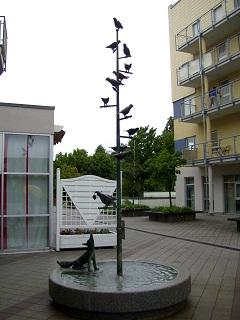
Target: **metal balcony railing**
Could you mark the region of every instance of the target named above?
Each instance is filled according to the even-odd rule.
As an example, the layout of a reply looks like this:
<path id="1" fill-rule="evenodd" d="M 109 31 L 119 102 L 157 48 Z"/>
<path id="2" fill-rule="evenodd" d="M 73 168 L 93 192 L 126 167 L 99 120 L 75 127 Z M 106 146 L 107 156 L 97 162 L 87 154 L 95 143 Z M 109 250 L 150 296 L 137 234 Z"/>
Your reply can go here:
<path id="1" fill-rule="evenodd" d="M 194 39 L 198 37 L 198 32 L 203 33 L 213 28 L 223 20 L 227 18 L 228 20 L 232 14 L 239 12 L 240 6 L 240 0 L 222 0 L 216 5 L 193 22 L 182 30 L 175 36 L 175 40 L 176 50 L 180 50 Z M 217 10 L 221 5 L 221 16 L 217 15 Z"/>
<path id="2" fill-rule="evenodd" d="M 190 98 L 181 103 L 181 116 L 180 121 L 186 121 L 193 118 L 197 117 L 202 114 L 202 106 L 204 106 L 204 112 L 207 114 L 211 112 L 213 114 L 215 109 L 219 114 L 219 110 L 228 108 L 231 108 L 233 105 L 240 104 L 240 79 L 236 80 L 222 86 L 216 88 L 217 92 L 217 96 L 212 98 L 210 92 L 205 93 L 202 99 L 202 95 L 198 95 Z M 202 102 L 203 98 L 204 99 L 203 104 Z M 229 113 L 231 110 L 229 109 Z M 226 111 L 225 114 L 226 116 Z"/>
<path id="3" fill-rule="evenodd" d="M 206 74 L 213 68 L 219 67 L 229 61 L 231 61 L 236 58 L 240 58 L 240 33 L 239 33 L 219 44 L 208 51 L 202 55 L 202 60 L 201 62 L 198 56 L 196 59 L 189 61 L 177 69 L 177 78 L 178 86 L 185 82 L 190 80 L 194 77 L 200 76 L 200 72 L 201 68 L 200 63 L 202 62 L 202 71 Z"/>
<path id="4" fill-rule="evenodd" d="M 4 70 L 5 71 L 6 71 L 6 67 L 7 49 L 7 36 L 6 21 L 4 16 L 0 16 L 0 76 Z"/>
<path id="5" fill-rule="evenodd" d="M 201 143 L 189 146 L 182 149 L 182 157 L 187 160 L 187 163 L 192 165 L 197 164 L 201 164 L 213 162 L 235 160 L 240 160 L 240 134 L 235 136 L 227 137 L 215 140 L 208 141 L 205 143 Z"/>

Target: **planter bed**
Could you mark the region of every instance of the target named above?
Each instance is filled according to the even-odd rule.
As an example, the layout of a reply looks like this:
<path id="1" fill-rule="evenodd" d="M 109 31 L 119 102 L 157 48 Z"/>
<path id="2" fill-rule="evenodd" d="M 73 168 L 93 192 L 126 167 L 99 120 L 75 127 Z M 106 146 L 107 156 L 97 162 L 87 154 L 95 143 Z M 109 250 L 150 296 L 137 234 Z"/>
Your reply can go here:
<path id="1" fill-rule="evenodd" d="M 146 209 L 147 208 L 138 208 L 136 209 L 122 209 L 122 216 L 125 217 L 129 217 L 144 216 L 148 216 L 148 212 L 149 213 Z"/>
<path id="2" fill-rule="evenodd" d="M 194 211 L 190 211 L 192 212 L 179 212 L 175 213 L 171 212 L 148 212 L 149 218 L 149 220 L 163 222 L 172 222 L 187 221 L 191 221 L 196 220 L 195 214 L 197 213 Z"/>
<path id="3" fill-rule="evenodd" d="M 89 238 L 89 234 L 80 234 L 78 235 L 60 235 L 60 249 L 62 249 L 87 248 L 83 243 L 86 243 Z M 103 234 L 93 234 L 94 242 L 96 248 L 99 247 L 109 247 L 116 246 L 117 244 L 117 235 L 114 231 L 109 233 Z"/>

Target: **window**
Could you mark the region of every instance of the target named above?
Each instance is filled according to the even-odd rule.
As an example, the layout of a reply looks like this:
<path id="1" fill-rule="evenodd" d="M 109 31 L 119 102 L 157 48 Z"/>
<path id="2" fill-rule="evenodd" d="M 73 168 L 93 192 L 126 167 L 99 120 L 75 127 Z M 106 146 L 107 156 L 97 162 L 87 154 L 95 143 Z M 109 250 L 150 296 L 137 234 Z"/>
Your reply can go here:
<path id="1" fill-rule="evenodd" d="M 213 9 L 213 22 L 216 23 L 223 17 L 222 5 L 218 6 L 217 8 Z"/>
<path id="2" fill-rule="evenodd" d="M 224 43 L 219 46 L 218 47 L 218 53 L 219 61 L 227 57 L 226 42 Z"/>
<path id="3" fill-rule="evenodd" d="M 199 25 L 198 21 L 196 22 L 192 25 L 193 38 L 194 36 L 195 38 L 198 34 L 198 25 Z"/>
<path id="4" fill-rule="evenodd" d="M 240 7 L 240 0 L 234 0 L 234 8 L 236 9 Z"/>
<path id="5" fill-rule="evenodd" d="M 221 81 L 221 104 L 223 104 L 228 103 L 231 99 L 231 94 L 229 80 L 225 80 Z"/>
<path id="6" fill-rule="evenodd" d="M 193 136 L 191 137 L 186 138 L 186 147 L 190 150 L 191 150 L 195 149 L 194 145 L 195 147 L 195 136 Z"/>
<path id="7" fill-rule="evenodd" d="M 219 152 L 219 148 L 218 135 L 217 130 L 215 130 L 211 132 L 211 136 L 212 150 L 213 155 L 214 153 L 218 153 Z"/>
<path id="8" fill-rule="evenodd" d="M 194 113 L 195 113 L 196 109 L 195 111 L 195 98 L 193 94 L 192 96 L 190 96 L 184 99 L 184 116 L 190 115 Z"/>

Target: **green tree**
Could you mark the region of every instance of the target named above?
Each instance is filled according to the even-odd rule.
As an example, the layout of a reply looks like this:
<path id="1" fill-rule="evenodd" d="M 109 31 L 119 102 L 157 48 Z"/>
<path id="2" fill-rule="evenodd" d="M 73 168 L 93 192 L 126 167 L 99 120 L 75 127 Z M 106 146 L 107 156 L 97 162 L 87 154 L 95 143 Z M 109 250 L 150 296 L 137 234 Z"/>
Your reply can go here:
<path id="1" fill-rule="evenodd" d="M 146 161 L 150 158 L 160 150 L 160 137 L 156 135 L 156 129 L 147 127 L 140 127 L 139 131 L 134 135 L 134 139 L 131 139 L 128 144 L 128 148 L 132 150 L 132 156 L 127 157 L 122 161 L 123 181 L 123 195 L 131 196 L 133 193 L 133 188 L 135 196 L 139 196 L 142 195 L 145 188 L 145 182 L 149 175 L 149 174 L 146 170 Z"/>
<path id="2" fill-rule="evenodd" d="M 99 145 L 92 156 L 89 157 L 90 161 L 89 166 L 90 164 L 90 170 L 91 174 L 99 176 L 104 178 L 113 180 L 116 179 L 116 163 L 115 158 L 114 158 L 109 154 L 106 151 L 102 146 L 103 145 Z"/>
<path id="3" fill-rule="evenodd" d="M 160 188 L 169 192 L 170 206 L 172 206 L 171 192 L 174 188 L 176 180 L 176 175 L 181 173 L 180 169 L 179 169 L 182 165 L 186 164 L 186 160 L 181 157 L 181 152 L 175 152 L 174 147 L 174 124 L 173 119 L 171 116 L 168 120 L 166 125 L 159 140 L 160 142 L 160 151 L 151 158 L 146 162 L 147 170 L 150 174 L 150 178 L 148 182 L 151 185 Z"/>

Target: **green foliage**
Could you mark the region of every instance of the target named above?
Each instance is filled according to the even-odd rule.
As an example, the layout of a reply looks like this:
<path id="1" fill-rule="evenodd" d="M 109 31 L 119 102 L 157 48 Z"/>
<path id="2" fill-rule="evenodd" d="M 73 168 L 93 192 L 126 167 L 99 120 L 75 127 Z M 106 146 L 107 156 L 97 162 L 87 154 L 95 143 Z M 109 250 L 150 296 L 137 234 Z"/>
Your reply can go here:
<path id="1" fill-rule="evenodd" d="M 149 206 L 141 204 L 124 203 L 123 203 L 122 205 L 122 209 L 130 210 L 135 209 L 149 209 Z"/>
<path id="2" fill-rule="evenodd" d="M 156 206 L 158 207 L 151 208 L 150 211 L 154 212 L 158 212 L 169 213 L 167 212 L 173 213 L 186 212 L 190 212 L 193 210 L 189 207 L 185 206 L 181 207 L 175 206 Z"/>

